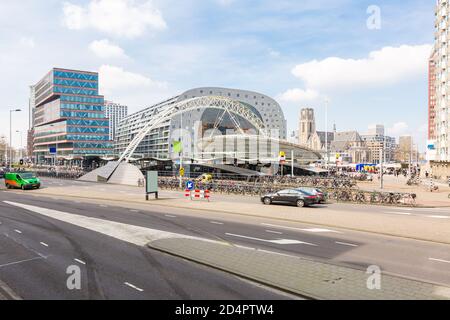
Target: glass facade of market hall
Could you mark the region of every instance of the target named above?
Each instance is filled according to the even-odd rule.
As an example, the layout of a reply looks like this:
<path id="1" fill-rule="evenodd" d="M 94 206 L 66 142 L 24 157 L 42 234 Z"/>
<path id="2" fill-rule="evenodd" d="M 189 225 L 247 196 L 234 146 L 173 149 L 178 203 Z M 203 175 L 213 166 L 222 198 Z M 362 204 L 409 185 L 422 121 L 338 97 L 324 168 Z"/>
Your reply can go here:
<path id="1" fill-rule="evenodd" d="M 36 104 L 33 110 L 34 118 L 34 156 L 40 164 L 53 156 L 49 154 L 50 148 L 57 148 L 57 157 L 90 156 L 105 156 L 113 153 L 112 143 L 109 139 L 109 120 L 105 117 L 104 97 L 98 94 L 98 74 L 93 72 L 59 69 L 54 68 L 46 76 L 35 85 L 34 97 Z"/>

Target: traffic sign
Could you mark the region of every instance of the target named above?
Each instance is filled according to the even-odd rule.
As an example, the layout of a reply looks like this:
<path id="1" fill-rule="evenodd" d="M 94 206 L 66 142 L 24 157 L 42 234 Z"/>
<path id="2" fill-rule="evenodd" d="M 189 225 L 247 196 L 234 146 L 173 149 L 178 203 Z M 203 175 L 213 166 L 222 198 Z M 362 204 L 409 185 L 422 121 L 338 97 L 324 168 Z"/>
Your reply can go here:
<path id="1" fill-rule="evenodd" d="M 190 191 L 194 190 L 195 189 L 195 185 L 193 181 L 188 181 L 186 184 L 186 189 Z"/>

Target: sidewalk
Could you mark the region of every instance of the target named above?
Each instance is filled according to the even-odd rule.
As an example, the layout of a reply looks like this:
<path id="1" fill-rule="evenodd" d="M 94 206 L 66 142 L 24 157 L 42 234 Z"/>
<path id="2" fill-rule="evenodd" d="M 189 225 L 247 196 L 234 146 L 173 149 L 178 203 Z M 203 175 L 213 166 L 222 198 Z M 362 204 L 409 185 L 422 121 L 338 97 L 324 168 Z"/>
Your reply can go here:
<path id="1" fill-rule="evenodd" d="M 419 205 L 429 207 L 450 207 L 450 199 L 447 197 L 450 193 L 450 186 L 441 183 L 435 182 L 435 185 L 439 186 L 439 190 L 436 192 L 431 192 L 427 189 L 427 185 L 413 186 L 406 185 L 407 179 L 402 176 L 399 177 L 395 177 L 391 175 L 384 175 L 384 187 L 383 191 L 387 192 L 392 191 L 392 192 L 413 193 L 417 195 L 416 203 Z M 373 182 L 358 182 L 358 187 L 367 191 L 380 191 L 380 182 L 376 176 Z"/>
<path id="2" fill-rule="evenodd" d="M 168 238 L 152 241 L 147 245 L 151 248 L 156 249 L 173 255 L 178 256 L 246 278 L 312 299 L 343 300 L 450 300 L 450 288 L 388 275 L 381 273 L 379 289 L 368 289 L 368 283 L 373 284 L 369 279 L 371 275 L 365 271 L 318 262 L 296 257 L 258 250 L 254 250 L 217 243 L 191 239 L 172 239 Z"/>
<path id="3" fill-rule="evenodd" d="M 164 210 L 168 208 L 189 209 L 207 213 L 214 213 L 214 212 L 261 218 L 275 219 L 290 222 L 298 222 L 329 227 L 340 228 L 428 241 L 450 244 L 450 219 L 432 219 L 422 216 L 410 216 L 406 217 L 401 215 L 384 214 L 383 211 L 392 211 L 391 207 L 378 207 L 359 205 L 340 205 L 340 210 L 333 209 L 333 204 L 323 208 L 301 208 L 286 206 L 263 206 L 257 198 L 219 195 L 212 194 L 211 202 L 203 201 L 191 201 L 183 197 L 183 193 L 179 192 L 162 191 L 158 200 L 145 201 L 144 193 L 142 188 L 99 184 L 88 184 L 81 186 L 54 186 L 34 191 L 28 194 L 45 196 L 83 198 L 111 203 L 128 208 Z M 341 206 L 348 206 L 349 210 L 343 210 Z M 11 192 L 22 192 L 20 191 L 7 191 Z"/>

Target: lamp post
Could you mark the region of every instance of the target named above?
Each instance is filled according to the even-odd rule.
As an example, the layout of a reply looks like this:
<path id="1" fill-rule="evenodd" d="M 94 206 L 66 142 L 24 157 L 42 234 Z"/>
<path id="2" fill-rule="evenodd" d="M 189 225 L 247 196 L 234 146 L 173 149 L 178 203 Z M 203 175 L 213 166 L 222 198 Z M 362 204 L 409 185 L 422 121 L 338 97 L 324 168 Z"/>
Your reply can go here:
<path id="1" fill-rule="evenodd" d="M 11 168 L 12 164 L 12 113 L 15 112 L 19 112 L 22 110 L 20 109 L 11 109 L 10 112 L 10 135 L 9 158 L 9 166 L 7 167 Z"/>

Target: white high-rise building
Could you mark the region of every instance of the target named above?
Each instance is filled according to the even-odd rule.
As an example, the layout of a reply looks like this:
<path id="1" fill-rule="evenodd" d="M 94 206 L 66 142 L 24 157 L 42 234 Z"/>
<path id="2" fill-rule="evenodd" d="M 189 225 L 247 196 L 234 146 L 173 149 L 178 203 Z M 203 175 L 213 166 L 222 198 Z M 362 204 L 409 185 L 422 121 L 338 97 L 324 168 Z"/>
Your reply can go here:
<path id="1" fill-rule="evenodd" d="M 120 104 L 109 101 L 105 101 L 105 113 L 107 118 L 109 118 L 109 134 L 110 140 L 114 141 L 116 137 L 116 133 L 118 126 L 119 122 L 123 119 L 128 116 L 128 107 Z"/>
<path id="2" fill-rule="evenodd" d="M 438 0 L 436 8 L 435 37 L 435 54 L 433 55 L 435 68 L 435 95 L 436 101 L 434 125 L 436 142 L 435 146 L 436 150 L 436 161 L 445 162 L 450 162 L 450 115 L 450 92 L 449 87 L 450 83 L 449 78 L 450 74 L 449 63 L 449 55 L 448 57 L 450 36 L 449 31 L 449 13 L 450 5 L 448 0 Z"/>

